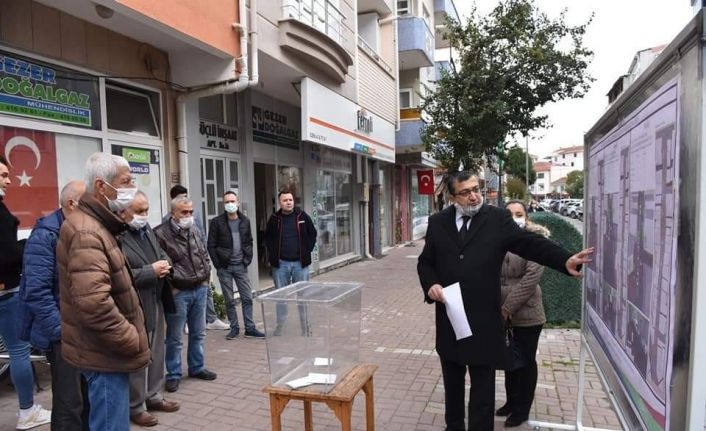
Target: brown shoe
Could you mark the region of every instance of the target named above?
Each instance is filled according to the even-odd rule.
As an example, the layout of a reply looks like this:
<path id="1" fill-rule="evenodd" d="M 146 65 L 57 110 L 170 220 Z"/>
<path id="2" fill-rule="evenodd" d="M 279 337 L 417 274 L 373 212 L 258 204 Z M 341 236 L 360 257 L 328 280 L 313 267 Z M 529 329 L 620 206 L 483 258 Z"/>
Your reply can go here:
<path id="1" fill-rule="evenodd" d="M 148 410 L 152 411 L 171 412 L 177 412 L 180 408 L 180 404 L 175 401 L 170 401 L 163 399 L 160 401 L 153 402 L 147 401 L 146 406 Z"/>
<path id="2" fill-rule="evenodd" d="M 130 415 L 130 421 L 140 426 L 146 427 L 150 427 L 158 425 L 158 419 L 153 415 L 146 411 L 144 411 L 135 415 Z"/>

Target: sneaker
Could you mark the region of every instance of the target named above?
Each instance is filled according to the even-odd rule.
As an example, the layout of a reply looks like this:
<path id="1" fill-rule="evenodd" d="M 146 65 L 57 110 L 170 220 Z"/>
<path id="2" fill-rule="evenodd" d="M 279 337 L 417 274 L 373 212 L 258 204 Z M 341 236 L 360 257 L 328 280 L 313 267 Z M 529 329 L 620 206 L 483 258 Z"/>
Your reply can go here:
<path id="1" fill-rule="evenodd" d="M 204 368 L 201 372 L 194 374 L 190 374 L 189 377 L 204 380 L 214 380 L 217 378 L 217 374 L 209 370 Z"/>
<path id="2" fill-rule="evenodd" d="M 230 326 L 226 323 L 220 320 L 221 319 L 217 319 L 212 322 L 206 324 L 206 329 L 211 330 L 229 330 Z"/>
<path id="3" fill-rule="evenodd" d="M 244 334 L 245 338 L 254 338 L 263 339 L 265 338 L 265 334 L 261 332 L 256 329 L 252 329 L 250 330 L 246 330 Z"/>
<path id="4" fill-rule="evenodd" d="M 232 340 L 238 338 L 239 334 L 239 328 L 232 328 L 225 338 L 228 340 Z M 246 332 L 246 337 L 247 335 L 247 330 Z"/>
<path id="5" fill-rule="evenodd" d="M 18 420 L 16 428 L 18 430 L 25 430 L 46 424 L 51 423 L 51 411 L 42 408 L 42 406 L 38 404 L 34 404 L 28 411 L 26 415 L 22 415 L 18 412 Z"/>

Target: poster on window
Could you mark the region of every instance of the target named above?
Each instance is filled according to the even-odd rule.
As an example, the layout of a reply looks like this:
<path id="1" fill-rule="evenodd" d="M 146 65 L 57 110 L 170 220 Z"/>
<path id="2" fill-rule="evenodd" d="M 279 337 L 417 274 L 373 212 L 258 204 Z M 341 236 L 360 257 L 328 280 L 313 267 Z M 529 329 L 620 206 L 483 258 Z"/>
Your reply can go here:
<path id="1" fill-rule="evenodd" d="M 587 244 L 597 249 L 593 261 L 587 265 L 585 279 L 587 328 L 595 337 L 619 379 L 622 388 L 612 388 L 624 391 L 645 430 L 669 430 L 670 388 L 673 352 L 674 306 L 677 275 L 676 253 L 679 215 L 678 84 L 674 81 L 661 88 L 604 138 L 590 148 L 587 190 Z"/>
<path id="2" fill-rule="evenodd" d="M 7 52 L 0 51 L 0 113 L 48 121 L 52 121 L 68 125 L 100 129 L 100 120 L 99 82 L 96 77 L 74 71 Z"/>
<path id="3" fill-rule="evenodd" d="M 160 152 L 156 149 L 148 149 L 129 146 L 112 144 L 111 149 L 112 154 L 124 157 L 129 163 L 131 172 L 136 182 L 137 188 L 146 194 L 150 205 L 149 214 L 149 219 L 150 225 L 154 227 L 160 224 L 163 213 L 161 203 L 161 188 Z"/>
<path id="4" fill-rule="evenodd" d="M 58 193 L 55 137 L 53 133 L 6 127 L 0 126 L 0 153 L 8 160 L 11 182 L 6 192 L 4 201 L 10 211 L 21 220 L 19 229 L 31 229 L 38 218 L 48 214 L 58 208 Z"/>

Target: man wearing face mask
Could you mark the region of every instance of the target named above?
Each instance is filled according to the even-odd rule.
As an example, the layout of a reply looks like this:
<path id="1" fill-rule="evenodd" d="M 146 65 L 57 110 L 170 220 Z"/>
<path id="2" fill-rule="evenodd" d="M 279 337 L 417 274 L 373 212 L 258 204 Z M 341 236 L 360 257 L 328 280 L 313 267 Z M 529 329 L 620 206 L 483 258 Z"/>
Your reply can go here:
<path id="1" fill-rule="evenodd" d="M 22 279 L 20 286 L 20 338 L 30 342 L 32 346 L 46 352 L 47 357 L 51 365 L 52 414 L 51 421 L 53 430 L 88 430 L 88 406 L 83 387 L 81 373 L 63 359 L 61 351 L 61 319 L 59 305 L 59 282 L 56 255 L 56 248 L 60 229 L 66 217 L 77 210 L 80 197 L 86 192 L 84 181 L 71 181 L 64 186 L 60 193 L 60 208 L 48 215 L 37 220 L 27 241 L 24 253 Z"/>
<path id="2" fill-rule="evenodd" d="M 146 329 L 152 352 L 152 361 L 146 369 L 130 374 L 130 419 L 135 424 L 148 427 L 157 425 L 159 420 L 149 411 L 174 412 L 180 409 L 179 402 L 165 400 L 160 392 L 164 383 L 165 341 L 165 312 L 173 314 L 176 310 L 171 290 L 164 282 L 166 276 L 170 273 L 171 265 L 168 256 L 160 247 L 157 239 L 148 222 L 149 202 L 144 192 L 138 191 L 130 207 L 121 215 L 131 228 L 122 236 L 121 246 L 133 275 L 134 285 L 137 291 L 145 318 Z"/>
<path id="3" fill-rule="evenodd" d="M 484 205 L 477 176 L 464 171 L 448 175 L 447 188 L 455 204 L 430 217 L 423 251 L 419 257 L 417 269 L 426 302 L 436 305 L 436 349 L 440 359 L 444 384 L 446 429 L 450 431 L 465 431 L 465 375 L 469 372 L 471 380 L 468 408 L 468 431 L 492 431 L 494 427 L 495 370 L 502 366 L 505 336 L 502 311 L 500 274 L 505 255 L 508 251 L 569 275 L 580 276 L 581 265 L 590 261 L 589 256 L 594 250 L 588 248 L 575 255 L 542 236 L 519 227 L 508 210 Z M 471 336 L 457 340 L 444 306 L 446 299 L 443 287 L 459 282 L 464 309 L 472 332 Z"/>
<path id="4" fill-rule="evenodd" d="M 253 241 L 249 219 L 239 211 L 239 201 L 235 192 L 229 191 L 224 194 L 223 200 L 225 212 L 211 220 L 208 238 L 208 251 L 216 269 L 218 277 L 225 300 L 226 310 L 230 324 L 230 332 L 226 335 L 226 339 L 231 340 L 237 338 L 239 334 L 239 323 L 235 305 L 233 284 L 234 280 L 241 299 L 245 331 L 243 336 L 253 338 L 262 338 L 266 336 L 256 328 L 253 318 L 253 306 L 251 285 L 247 270 L 247 266 L 251 263 L 253 254 Z"/>
<path id="5" fill-rule="evenodd" d="M 130 205 L 137 190 L 127 161 L 122 157 L 100 152 L 90 156 L 86 164 L 86 192 L 79 200 L 78 210 L 68 215 L 61 228 L 57 248 L 60 294 L 62 356 L 67 362 L 80 370 L 87 383 L 89 406 L 89 429 L 103 431 L 129 431 L 129 374 L 144 369 L 151 358 L 143 314 L 130 272 L 116 238 L 129 228 L 118 215 Z"/>
<path id="6" fill-rule="evenodd" d="M 189 377 L 205 380 L 216 380 L 217 374 L 205 368 L 204 359 L 205 317 L 208 286 L 210 275 L 210 262 L 206 246 L 194 225 L 193 202 L 184 196 L 172 199 L 170 220 L 155 228 L 155 233 L 161 246 L 173 262 L 173 274 L 170 280 L 174 296 L 176 312 L 166 314 L 167 329 L 166 340 L 166 364 L 167 372 L 165 388 L 168 392 L 177 392 L 182 376 L 181 356 L 182 336 L 185 324 L 189 326 L 187 358 Z"/>

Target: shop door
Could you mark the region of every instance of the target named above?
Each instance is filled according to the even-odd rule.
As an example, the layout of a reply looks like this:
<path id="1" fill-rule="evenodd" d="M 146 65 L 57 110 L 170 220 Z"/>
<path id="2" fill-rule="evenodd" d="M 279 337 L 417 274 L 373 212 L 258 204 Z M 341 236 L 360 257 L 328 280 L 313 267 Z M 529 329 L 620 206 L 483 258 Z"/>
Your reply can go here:
<path id="1" fill-rule="evenodd" d="M 163 215 L 169 211 L 163 201 L 163 166 L 161 160 L 161 150 L 153 147 L 145 146 L 140 146 L 130 143 L 110 140 L 111 154 L 124 157 L 130 165 L 130 170 L 135 179 L 138 189 L 146 194 L 149 202 L 149 222 L 152 227 L 161 224 Z"/>
<path id="2" fill-rule="evenodd" d="M 239 160 L 220 156 L 206 155 L 201 155 L 201 211 L 205 231 L 208 227 L 210 220 L 224 211 L 223 200 L 223 196 L 226 191 L 232 191 L 239 195 L 239 183 L 238 179 L 239 171 Z"/>

